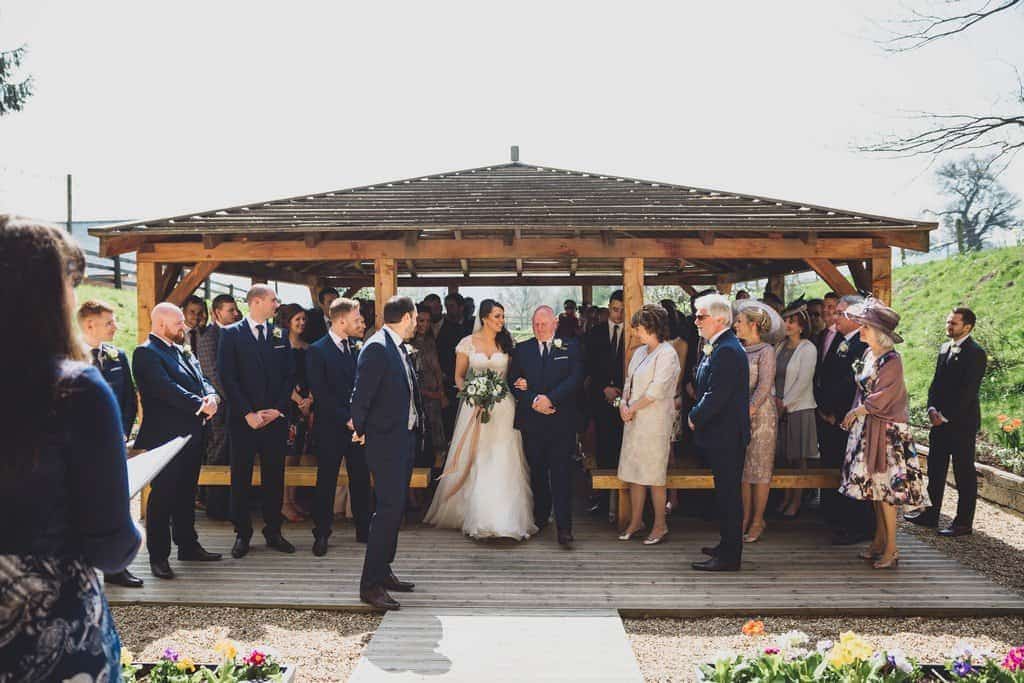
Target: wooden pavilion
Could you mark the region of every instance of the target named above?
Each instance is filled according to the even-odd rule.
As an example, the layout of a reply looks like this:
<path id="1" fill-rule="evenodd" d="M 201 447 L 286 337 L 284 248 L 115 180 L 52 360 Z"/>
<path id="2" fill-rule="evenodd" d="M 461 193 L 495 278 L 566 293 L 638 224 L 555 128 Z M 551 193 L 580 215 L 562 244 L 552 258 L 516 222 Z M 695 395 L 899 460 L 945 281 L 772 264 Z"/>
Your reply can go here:
<path id="1" fill-rule="evenodd" d="M 373 285 L 377 302 L 388 299 L 401 286 L 480 286 L 581 285 L 584 302 L 591 302 L 593 285 L 622 284 L 627 316 L 642 305 L 644 284 L 674 284 L 691 293 L 708 285 L 728 293 L 733 283 L 767 278 L 769 290 L 781 295 L 785 274 L 813 270 L 837 292 L 870 291 L 885 302 L 891 299 L 891 246 L 927 252 L 932 224 L 737 193 L 520 163 L 515 146 L 509 163 L 92 229 L 103 256 L 137 251 L 139 340 L 147 335 L 150 308 L 164 299 L 180 304 L 214 272 L 308 285 L 314 296 L 325 285 L 354 291 Z M 838 268 L 847 264 L 853 283 Z"/>

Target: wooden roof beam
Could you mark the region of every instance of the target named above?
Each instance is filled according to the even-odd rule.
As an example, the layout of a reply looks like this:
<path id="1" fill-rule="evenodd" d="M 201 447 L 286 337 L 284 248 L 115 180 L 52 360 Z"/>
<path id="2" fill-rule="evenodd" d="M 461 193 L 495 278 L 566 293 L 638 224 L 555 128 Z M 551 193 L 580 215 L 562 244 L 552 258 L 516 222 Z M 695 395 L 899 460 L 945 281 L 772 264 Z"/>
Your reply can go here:
<path id="1" fill-rule="evenodd" d="M 213 273 L 220 264 L 216 262 L 200 262 L 190 269 L 188 273 L 186 274 L 167 296 L 166 300 L 178 306 L 183 306 L 186 299 L 195 292 L 200 285 Z"/>
<path id="2" fill-rule="evenodd" d="M 930 249 L 930 233 L 926 230 L 920 231 L 892 231 L 884 233 L 884 239 L 887 245 L 894 247 L 909 249 L 927 253 Z"/>
<path id="3" fill-rule="evenodd" d="M 579 261 L 578 258 L 571 258 L 570 261 L 570 267 L 569 272 L 572 277 L 576 276 Z"/>
<path id="4" fill-rule="evenodd" d="M 204 249 L 212 249 L 227 240 L 227 235 L 216 234 L 204 234 L 202 240 Z"/>
<path id="5" fill-rule="evenodd" d="M 406 244 L 411 247 L 414 247 L 417 242 L 418 242 L 420 237 L 418 228 L 417 230 L 407 231 L 404 234 L 404 240 Z"/>
<path id="6" fill-rule="evenodd" d="M 846 279 L 831 260 L 823 258 L 808 258 L 804 259 L 819 276 L 824 281 L 840 296 L 856 294 L 856 289 L 852 283 Z"/>
<path id="7" fill-rule="evenodd" d="M 816 244 L 817 240 L 817 231 L 808 231 L 800 234 L 800 238 L 805 244 L 812 245 Z"/>
<path id="8" fill-rule="evenodd" d="M 136 234 L 126 234 L 107 237 L 102 237 L 100 241 L 99 256 L 104 257 L 110 257 L 121 254 L 137 251 L 146 244 L 148 238 L 144 235 Z"/>
<path id="9" fill-rule="evenodd" d="M 699 238 L 704 245 L 709 246 L 713 245 L 715 241 L 715 235 L 714 231 L 706 230 L 698 230 L 698 234 Z"/>
<path id="10" fill-rule="evenodd" d="M 516 273 L 518 277 L 523 277 L 524 260 L 521 258 L 516 258 L 515 263 Z"/>

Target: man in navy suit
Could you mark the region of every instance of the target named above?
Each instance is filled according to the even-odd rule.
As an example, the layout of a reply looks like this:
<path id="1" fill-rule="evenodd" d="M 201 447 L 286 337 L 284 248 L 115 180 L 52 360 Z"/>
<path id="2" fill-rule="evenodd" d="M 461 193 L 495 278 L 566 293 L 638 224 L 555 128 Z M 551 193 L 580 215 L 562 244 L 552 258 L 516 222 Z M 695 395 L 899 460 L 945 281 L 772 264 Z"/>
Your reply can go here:
<path id="1" fill-rule="evenodd" d="M 746 352 L 732 330 L 732 309 L 727 297 L 713 293 L 696 300 L 695 320 L 704 344 L 704 355 L 696 371 L 696 403 L 689 413 L 689 425 L 694 434 L 694 443 L 703 461 L 710 464 L 714 478 L 715 496 L 720 522 L 720 541 L 717 547 L 703 549 L 704 553 L 711 556 L 708 561 L 692 563 L 694 569 L 704 571 L 738 571 L 741 565 L 742 543 L 742 516 L 741 481 L 746 449 L 750 439 L 749 395 L 749 368 Z"/>
<path id="2" fill-rule="evenodd" d="M 416 376 L 410 361 L 405 341 L 413 337 L 416 323 L 416 308 L 411 298 L 396 296 L 388 300 L 383 309 L 384 326 L 367 340 L 358 357 L 356 383 L 350 410 L 353 440 L 365 442 L 366 459 L 374 481 L 376 508 L 371 519 L 366 553 L 360 585 L 360 599 L 378 609 L 397 609 L 401 606 L 389 595 L 388 590 L 409 592 L 415 584 L 398 580 L 391 567 L 396 554 L 398 534 L 405 507 L 414 461 L 416 441 L 423 424 L 423 412 Z"/>
<path id="3" fill-rule="evenodd" d="M 114 394 L 120 409 L 124 437 L 129 438 L 137 413 L 137 396 L 128 360 L 124 351 L 111 344 L 118 328 L 113 307 L 103 301 L 89 300 L 81 304 L 77 313 L 78 323 L 90 362 L 99 370 Z M 143 587 L 144 581 L 126 569 L 116 574 L 104 574 L 105 583 L 134 588 Z"/>
<path id="4" fill-rule="evenodd" d="M 146 517 L 147 545 L 152 573 L 158 578 L 173 579 L 175 575 L 168 562 L 172 535 L 181 561 L 214 561 L 222 559 L 220 554 L 207 552 L 199 543 L 194 524 L 194 504 L 203 451 L 203 424 L 218 411 L 218 398 L 213 387 L 204 376 L 193 353 L 184 347 L 186 327 L 182 310 L 173 304 L 165 302 L 154 307 L 151 316 L 151 332 L 147 340 L 138 346 L 133 353 L 133 365 L 143 409 L 143 417 L 135 444 L 138 449 L 152 449 L 178 436 L 191 435 L 191 440 L 153 480 Z"/>
<path id="5" fill-rule="evenodd" d="M 127 439 L 137 416 L 137 395 L 126 353 L 112 344 L 118 328 L 113 307 L 103 301 L 89 300 L 80 305 L 77 316 L 79 327 L 89 355 L 89 360 L 101 373 L 111 388 L 120 407 L 124 434 Z"/>
<path id="6" fill-rule="evenodd" d="M 268 547 L 291 554 L 296 550 L 281 534 L 284 481 L 284 459 L 287 448 L 287 423 L 285 419 L 295 381 L 294 361 L 287 333 L 270 322 L 279 304 L 275 291 L 265 284 L 254 284 L 247 293 L 249 314 L 240 321 L 222 330 L 218 356 L 218 367 L 227 400 L 231 478 L 231 517 L 237 534 L 231 555 L 238 560 L 248 553 L 253 531 L 249 508 L 249 499 L 255 456 L 259 453 L 261 465 L 263 533 Z"/>
<path id="7" fill-rule="evenodd" d="M 353 299 L 339 298 L 332 302 L 330 310 L 331 325 L 326 334 L 310 346 L 306 356 L 306 368 L 310 391 L 314 397 L 316 419 L 313 426 L 314 453 L 317 459 L 317 482 L 313 502 L 314 536 L 313 555 L 322 556 L 327 553 L 328 539 L 332 531 L 336 484 L 342 458 L 346 463 L 358 542 L 366 542 L 369 528 L 369 505 L 370 485 L 364 450 L 352 441 L 350 402 L 355 384 L 356 364 L 359 351 L 354 335 L 359 326 L 359 303 Z"/>
<path id="8" fill-rule="evenodd" d="M 522 434 L 525 454 L 530 470 L 534 504 L 534 523 L 541 529 L 547 525 L 554 504 L 558 542 L 563 548 L 571 549 L 573 540 L 571 512 L 572 472 L 578 420 L 577 392 L 584 376 L 582 352 L 576 339 L 554 338 L 556 318 L 552 307 L 542 306 L 535 310 L 532 321 L 535 337 L 514 347 L 509 375 L 516 400 L 515 426 Z"/>
<path id="9" fill-rule="evenodd" d="M 331 304 L 340 296 L 336 288 L 327 287 L 318 292 L 318 305 L 306 310 L 307 323 L 301 338 L 309 344 L 319 340 L 326 334 L 330 325 L 329 314 Z"/>

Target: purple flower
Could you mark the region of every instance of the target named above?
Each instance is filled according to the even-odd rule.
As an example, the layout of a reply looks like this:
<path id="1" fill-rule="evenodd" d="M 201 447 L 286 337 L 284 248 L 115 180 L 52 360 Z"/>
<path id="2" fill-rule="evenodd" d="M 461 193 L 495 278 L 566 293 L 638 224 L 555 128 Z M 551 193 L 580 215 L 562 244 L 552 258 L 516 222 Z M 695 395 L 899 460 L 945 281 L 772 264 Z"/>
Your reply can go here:
<path id="1" fill-rule="evenodd" d="M 177 662 L 179 659 L 179 654 L 174 649 L 168 648 L 164 650 L 162 655 L 162 659 L 167 660 L 173 662 Z"/>
<path id="2" fill-rule="evenodd" d="M 961 659 L 954 662 L 954 673 L 959 677 L 965 677 L 974 672 L 975 670 L 969 660 Z"/>

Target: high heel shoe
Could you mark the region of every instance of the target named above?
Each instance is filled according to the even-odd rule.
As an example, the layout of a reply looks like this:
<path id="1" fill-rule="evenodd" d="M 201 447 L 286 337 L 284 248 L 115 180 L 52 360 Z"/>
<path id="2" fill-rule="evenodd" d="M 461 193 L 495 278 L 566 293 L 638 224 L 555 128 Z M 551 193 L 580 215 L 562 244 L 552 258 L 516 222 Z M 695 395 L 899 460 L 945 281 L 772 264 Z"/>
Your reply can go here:
<path id="1" fill-rule="evenodd" d="M 882 550 L 876 550 L 873 546 L 869 546 L 867 549 L 858 553 L 858 558 L 869 561 L 877 561 L 882 555 Z"/>
<path id="2" fill-rule="evenodd" d="M 898 567 L 899 559 L 899 554 L 897 550 L 887 562 L 883 562 L 880 558 L 873 563 L 873 569 L 894 569 Z"/>
<path id="3" fill-rule="evenodd" d="M 627 531 L 619 535 L 618 538 L 619 541 L 629 541 L 635 538 L 639 538 L 646 530 L 646 528 L 641 528 L 631 532 Z"/>
<path id="4" fill-rule="evenodd" d="M 743 535 L 743 542 L 748 543 L 755 543 L 760 539 L 766 529 L 766 524 L 764 523 L 758 525 L 752 525 L 746 534 Z M 756 531 L 756 533 L 752 532 Z"/>
<path id="5" fill-rule="evenodd" d="M 661 536 L 657 537 L 649 536 L 643 541 L 643 545 L 647 546 L 651 546 L 663 543 L 666 539 L 668 535 L 667 529 Z"/>

